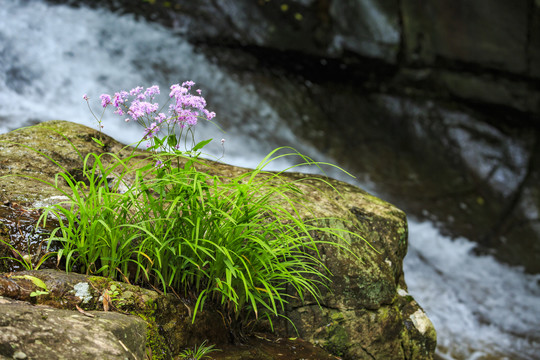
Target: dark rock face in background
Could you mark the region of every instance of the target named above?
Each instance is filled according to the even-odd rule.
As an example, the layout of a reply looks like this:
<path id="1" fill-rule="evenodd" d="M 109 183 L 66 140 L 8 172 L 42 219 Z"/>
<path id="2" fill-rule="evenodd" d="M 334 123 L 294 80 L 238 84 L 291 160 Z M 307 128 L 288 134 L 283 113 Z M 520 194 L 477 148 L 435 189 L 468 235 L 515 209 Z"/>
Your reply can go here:
<path id="1" fill-rule="evenodd" d="M 269 0 L 247 1 L 224 1 L 202 0 L 194 2 L 179 0 L 170 1 L 158 0 L 133 2 L 127 0 L 105 1 L 49 0 L 55 3 L 86 3 L 92 6 L 108 6 L 114 10 L 134 14 L 176 29 L 194 43 L 215 46 L 241 47 L 249 51 L 267 50 L 278 61 L 285 51 L 295 54 L 297 61 L 337 60 L 342 68 L 359 71 L 376 61 L 380 67 L 371 71 L 389 70 L 384 65 L 394 65 L 393 70 L 399 74 L 390 83 L 405 92 L 403 78 L 408 85 L 435 96 L 446 98 L 456 97 L 476 103 L 506 107 L 538 116 L 540 112 L 540 92 L 538 81 L 540 77 L 540 4 L 532 0 L 519 0 L 514 2 L 483 0 L 474 2 L 445 0 L 437 1 L 399 0 L 371 1 L 301 0 L 279 1 Z"/>
<path id="2" fill-rule="evenodd" d="M 522 112 L 539 114 L 540 110 L 540 96 L 538 85 L 533 79 L 538 80 L 540 62 L 537 55 L 540 50 L 540 42 L 533 40 L 539 36 L 536 24 L 540 15 L 540 8 L 531 1 L 506 2 L 502 1 L 477 1 L 473 3 L 462 1 L 421 2 L 410 0 L 404 0 L 403 5 L 403 29 L 406 64 L 440 68 L 434 81 L 452 96 L 468 101 L 513 108 Z"/>
<path id="3" fill-rule="evenodd" d="M 528 54 L 533 45 L 529 41 L 529 29 L 532 25 L 529 18 L 532 2 L 528 1 L 519 1 L 513 2 L 481 0 L 473 3 L 464 1 L 437 1 L 424 2 L 412 0 L 403 0 L 403 20 L 406 55 L 408 62 L 418 62 L 426 64 L 433 64 L 439 59 L 445 59 L 475 64 L 488 68 L 524 75 L 530 75 L 530 64 L 528 60 Z"/>
<path id="4" fill-rule="evenodd" d="M 102 5 L 164 24 L 188 39 L 222 66 L 238 74 L 239 80 L 267 97 L 298 135 L 362 178 L 372 181 L 377 191 L 413 217 L 432 220 L 450 235 L 467 237 L 479 243 L 481 251 L 492 253 L 505 262 L 524 266 L 529 272 L 540 272 L 540 159 L 540 2 L 533 0 L 480 0 L 473 3 L 465 0 L 383 0 L 305 0 L 277 1 L 271 0 L 127 1 L 56 1 L 52 2 L 86 3 L 92 6 Z"/>

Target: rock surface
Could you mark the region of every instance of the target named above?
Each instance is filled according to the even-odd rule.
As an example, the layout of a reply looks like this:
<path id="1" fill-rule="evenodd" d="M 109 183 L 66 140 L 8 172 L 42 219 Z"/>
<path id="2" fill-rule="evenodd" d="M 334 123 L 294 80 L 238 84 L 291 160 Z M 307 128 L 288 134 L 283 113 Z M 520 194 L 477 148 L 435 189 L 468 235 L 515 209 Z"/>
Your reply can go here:
<path id="1" fill-rule="evenodd" d="M 5 333 L 13 344 L 20 344 L 21 351 L 35 354 L 29 358 L 40 358 L 27 346 L 38 340 L 52 347 L 43 359 L 61 358 L 62 354 L 55 354 L 58 348 L 53 347 L 63 332 L 70 336 L 70 326 L 80 327 L 77 323 L 70 325 L 69 320 L 75 318 L 76 323 L 83 317 L 97 319 L 95 324 L 90 320 L 86 320 L 85 327 L 91 328 L 90 336 L 86 337 L 73 333 L 73 338 L 78 340 L 70 347 L 76 352 L 79 343 L 82 350 L 85 346 L 94 348 L 93 352 L 88 351 L 88 355 L 97 358 L 119 358 L 124 355 L 119 354 L 111 344 L 117 343 L 118 347 L 124 348 L 123 343 L 127 348 L 125 358 L 143 359 L 147 351 L 153 354 L 155 359 L 170 358 L 190 346 L 198 345 L 208 338 L 215 344 L 225 344 L 228 339 L 228 333 L 218 314 L 210 310 L 201 313 L 192 325 L 189 307 L 174 297 L 159 294 L 154 291 L 96 276 L 89 276 L 48 269 L 36 271 L 25 271 L 0 274 L 0 296 L 18 301 L 6 301 L 0 313 L 6 314 L 6 319 L 15 319 L 6 324 Z M 69 319 L 58 321 L 58 327 L 50 338 L 42 336 L 33 339 L 35 328 L 46 325 L 42 320 L 44 308 L 51 319 Z M 38 278 L 46 284 L 46 293 L 32 296 L 33 291 L 42 290 L 32 282 L 32 278 Z M 106 343 L 101 348 L 92 343 L 94 331 L 102 333 L 101 337 L 95 339 Z M 20 312 L 29 314 L 25 318 L 29 323 L 16 323 L 21 305 L 25 307 Z M 103 327 L 119 318 L 117 327 L 109 326 L 108 332 L 102 331 Z M 32 329 L 29 333 L 15 331 L 16 327 Z M 106 291 L 111 301 L 105 305 L 104 295 Z M 11 308 L 15 304 L 20 306 L 15 308 L 13 316 Z M 72 353 L 65 355 L 66 359 L 73 358 Z M 101 319 L 106 320 L 103 326 Z M 121 345 L 116 338 L 122 341 Z"/>
<path id="2" fill-rule="evenodd" d="M 315 191 L 307 181 L 303 186 L 305 197 L 312 204 L 315 215 L 334 218 L 331 225 L 344 228 L 364 236 L 379 252 L 374 251 L 358 238 L 350 238 L 353 255 L 328 247 L 321 248 L 326 263 L 332 272 L 332 293 L 326 293 L 319 308 L 314 303 L 300 304 L 291 304 L 288 315 L 294 320 L 302 337 L 345 359 L 432 359 L 437 339 L 435 330 L 421 308 L 408 293 L 403 275 L 402 262 L 407 250 L 407 225 L 404 212 L 352 185 L 329 179 L 330 184 L 340 192 L 338 197 L 332 188 Z M 68 138 L 78 142 L 77 147 L 83 154 L 95 150 L 91 137 L 96 135 L 94 131 L 83 126 L 67 122 L 53 121 L 0 136 L 2 141 L 25 140 L 26 145 L 39 148 L 42 153 L 54 153 L 61 164 L 63 156 L 73 160 L 73 156 L 68 150 L 58 151 L 66 148 L 66 142 L 59 138 L 55 142 L 41 140 L 56 136 L 56 131 L 64 133 Z M 216 344 L 228 337 L 216 325 L 220 322 L 211 316 L 214 332 L 210 333 L 204 326 L 189 328 L 179 326 L 177 321 L 164 324 L 162 320 L 189 318 L 186 314 L 189 310 L 180 304 L 174 306 L 157 304 L 157 309 L 169 309 L 160 315 L 155 313 L 155 319 L 160 325 L 160 334 L 164 335 L 173 354 L 178 353 L 181 347 L 189 345 L 196 336 L 189 335 L 202 329 Z M 31 204 L 57 194 L 45 190 L 29 192 L 23 189 L 33 186 L 37 189 L 44 188 L 36 180 L 26 179 L 20 183 L 12 177 L 0 177 L 0 185 L 5 199 Z M 57 169 L 36 156 L 28 156 L 28 149 L 3 142 L 5 153 L 10 154 L 10 163 L 26 173 L 48 179 Z M 207 170 L 223 176 L 244 171 L 246 169 L 210 162 Z M 120 149 L 121 145 L 108 138 L 103 138 L 110 149 Z M 0 175 L 16 173 L 15 168 L 3 169 Z M 306 177 L 300 174 L 286 174 L 291 180 Z M 290 336 L 295 336 L 285 325 L 279 330 Z M 76 169 L 80 165 L 75 158 L 70 166 Z M 156 301 L 152 296 L 147 295 L 147 301 Z"/>
<path id="3" fill-rule="evenodd" d="M 85 315 L 73 311 L 56 309 L 45 306 L 34 306 L 29 303 L 5 298 L 0 296 L 0 313 L 2 317 L 0 323 L 0 359 L 79 359 L 83 360 L 108 359 L 144 359 L 146 336 L 146 322 L 139 318 L 125 315 L 115 312 L 102 312 L 96 311 L 90 312 Z"/>

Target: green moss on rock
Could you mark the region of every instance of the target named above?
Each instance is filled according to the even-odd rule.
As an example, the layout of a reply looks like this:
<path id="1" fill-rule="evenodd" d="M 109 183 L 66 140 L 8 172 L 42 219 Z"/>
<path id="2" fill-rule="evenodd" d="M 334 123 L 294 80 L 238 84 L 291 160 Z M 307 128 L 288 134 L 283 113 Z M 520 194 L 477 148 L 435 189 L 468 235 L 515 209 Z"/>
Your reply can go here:
<path id="1" fill-rule="evenodd" d="M 347 350 L 350 345 L 350 340 L 349 335 L 346 329 L 338 323 L 328 325 L 327 334 L 327 340 L 323 347 L 329 352 L 338 356 L 342 356 L 347 353 Z"/>

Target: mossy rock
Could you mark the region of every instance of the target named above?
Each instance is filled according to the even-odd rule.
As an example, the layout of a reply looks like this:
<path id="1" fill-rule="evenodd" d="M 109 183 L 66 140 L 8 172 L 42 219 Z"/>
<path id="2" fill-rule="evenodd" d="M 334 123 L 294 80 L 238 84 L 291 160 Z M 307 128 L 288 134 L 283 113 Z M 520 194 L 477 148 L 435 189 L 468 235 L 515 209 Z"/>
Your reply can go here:
<path id="1" fill-rule="evenodd" d="M 146 341 L 150 352 L 154 355 L 154 359 L 170 359 L 173 355 L 177 355 L 185 348 L 197 345 L 210 338 L 213 343 L 223 344 L 228 342 L 228 333 L 219 313 L 209 310 L 200 313 L 192 324 L 192 309 L 174 296 L 159 294 L 155 291 L 101 277 L 70 273 L 49 269 L 35 271 L 26 271 L 0 274 L 0 296 L 21 301 L 31 302 L 36 305 L 91 314 L 113 312 L 136 317 L 144 320 L 147 324 Z M 46 286 L 46 293 L 38 296 L 31 295 L 38 290 L 44 290 L 33 282 L 33 278 L 40 279 Z M 111 301 L 106 301 L 106 293 Z"/>
<path id="2" fill-rule="evenodd" d="M 341 355 L 345 359 L 432 359 L 435 350 L 436 333 L 421 307 L 407 294 L 402 264 L 407 251 L 407 223 L 405 214 L 394 206 L 352 185 L 322 176 L 293 173 L 284 173 L 281 180 L 293 182 L 302 192 L 301 200 L 307 207 L 298 206 L 303 219 L 324 218 L 327 225 L 349 231 L 342 239 L 331 237 L 322 239 L 347 245 L 349 252 L 333 246 L 320 246 L 319 250 L 325 264 L 332 273 L 328 289 L 324 289 L 319 307 L 315 302 L 299 303 L 292 300 L 286 314 L 296 325 L 298 334 L 287 324 L 276 324 L 278 332 L 287 337 L 301 337 Z M 52 157 L 70 171 L 82 168 L 82 161 L 70 145 L 70 141 L 84 157 L 87 153 L 108 151 L 119 153 L 124 146 L 110 138 L 84 126 L 68 122 L 53 121 L 5 134 L 0 136 L 0 149 L 9 159 L 9 167 L 4 161 L 0 167 L 0 195 L 4 199 L 32 204 L 60 195 L 55 190 L 47 189 L 36 178 L 52 181 L 59 168 L 41 154 Z M 214 343 L 226 342 L 228 338 L 226 328 L 221 320 L 209 311 L 202 314 L 192 327 L 189 306 L 161 295 L 156 301 L 152 296 L 146 297 L 125 284 L 115 283 L 118 306 L 130 311 L 135 311 L 148 317 L 149 312 L 156 314 L 155 321 L 160 328 L 159 334 L 166 333 L 165 340 L 172 353 L 176 354 L 184 347 L 199 344 L 203 335 L 211 336 Z M 199 169 L 224 178 L 245 173 L 248 169 L 208 161 Z M 93 285 L 97 289 L 111 288 L 111 282 L 103 283 L 99 281 Z M 99 137 L 106 147 L 100 147 L 93 141 L 92 137 Z M 94 296 L 87 306 L 101 306 Z M 155 313 L 152 306 L 161 312 Z M 30 150 L 27 145 L 39 151 Z"/>

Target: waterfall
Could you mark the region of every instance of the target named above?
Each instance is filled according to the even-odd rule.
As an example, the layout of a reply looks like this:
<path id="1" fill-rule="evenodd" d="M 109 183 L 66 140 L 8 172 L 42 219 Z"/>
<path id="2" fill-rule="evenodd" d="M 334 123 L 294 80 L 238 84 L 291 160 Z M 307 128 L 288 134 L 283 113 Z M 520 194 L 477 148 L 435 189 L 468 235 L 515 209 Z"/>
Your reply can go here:
<path id="1" fill-rule="evenodd" d="M 275 146 L 290 145 L 318 160 L 325 160 L 315 144 L 306 144 L 299 140 L 274 108 L 248 84 L 219 67 L 182 38 L 156 24 L 138 21 L 127 15 L 120 16 L 104 10 L 51 5 L 39 0 L 3 0 L 0 11 L 0 133 L 38 122 L 54 119 L 68 120 L 94 127 L 95 123 L 82 97 L 86 92 L 91 98 L 90 105 L 100 114 L 99 95 L 139 86 L 159 85 L 165 94 L 170 84 L 191 80 L 195 81 L 208 101 L 208 108 L 218 113 L 216 120 L 227 131 L 223 134 L 216 126 L 204 125 L 197 129 L 199 139 L 214 138 L 218 144 L 209 151 L 218 157 L 221 153 L 220 138 L 226 138 L 226 154 L 224 162 L 253 168 Z M 445 359 L 479 359 L 487 355 L 516 359 L 538 359 L 540 346 L 539 276 L 525 274 L 522 270 L 499 263 L 491 257 L 473 255 L 474 243 L 463 239 L 452 240 L 441 235 L 431 223 L 420 223 L 410 219 L 410 247 L 404 266 L 409 291 L 424 308 L 436 327 L 439 339 L 438 355 Z M 125 143 L 132 143 L 140 139 L 143 129 L 127 124 L 110 113 L 103 117 L 104 132 Z M 274 168 L 284 167 L 287 163 L 275 163 Z M 358 184 L 366 189 L 367 184 Z"/>

